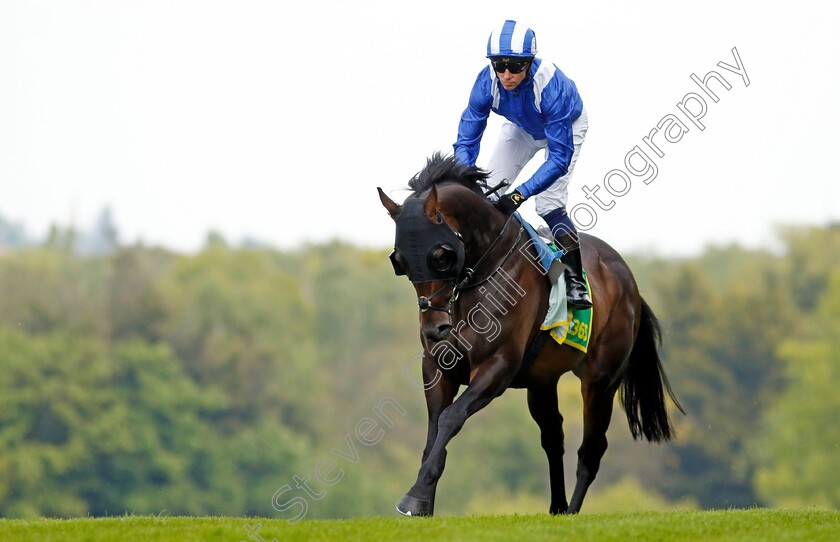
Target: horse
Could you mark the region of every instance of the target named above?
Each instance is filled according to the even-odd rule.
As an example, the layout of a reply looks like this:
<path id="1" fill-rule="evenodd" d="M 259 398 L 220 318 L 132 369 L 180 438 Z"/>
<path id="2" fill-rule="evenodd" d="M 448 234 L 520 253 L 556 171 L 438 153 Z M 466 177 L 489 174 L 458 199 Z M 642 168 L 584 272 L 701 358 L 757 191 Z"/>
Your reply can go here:
<path id="1" fill-rule="evenodd" d="M 407 274 L 417 293 L 420 312 L 420 334 L 424 352 L 422 370 L 428 417 L 427 437 L 417 481 L 396 507 L 405 516 L 433 516 L 436 487 L 444 469 L 447 444 L 462 428 L 467 419 L 509 388 L 526 388 L 529 412 L 541 431 L 541 444 L 548 458 L 551 498 L 549 514 L 578 514 L 608 445 L 606 437 L 617 390 L 634 439 L 662 442 L 671 440 L 675 433 L 665 405 L 665 392 L 682 412 L 664 372 L 658 352 L 661 342 L 661 327 L 649 305 L 641 297 L 631 270 L 618 253 L 605 242 L 588 234 L 580 234 L 582 259 L 592 291 L 593 309 L 587 352 L 550 340 L 535 344 L 548 304 L 550 282 L 534 263 L 536 250 L 518 222 L 498 211 L 486 196 L 487 173 L 436 153 L 427 160 L 426 167 L 409 181 L 410 196 L 400 206 L 378 188 L 379 199 L 397 225 L 396 247 L 390 258 L 398 275 Z M 571 370 L 580 379 L 584 408 L 583 440 L 578 452 L 576 481 L 570 502 L 566 497 L 563 462 L 564 446 L 563 419 L 558 406 L 557 386 L 560 376 Z M 522 363 L 530 347 L 529 363 Z M 461 385 L 467 388 L 455 399 Z"/>

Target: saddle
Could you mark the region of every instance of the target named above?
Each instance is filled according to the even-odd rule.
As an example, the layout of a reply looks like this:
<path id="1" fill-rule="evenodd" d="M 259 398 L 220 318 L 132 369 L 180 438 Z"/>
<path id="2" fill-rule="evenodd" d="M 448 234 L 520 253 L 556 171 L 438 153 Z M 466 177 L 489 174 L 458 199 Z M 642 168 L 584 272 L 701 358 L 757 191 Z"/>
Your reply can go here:
<path id="1" fill-rule="evenodd" d="M 540 264 L 543 268 L 544 274 L 552 285 L 556 283 L 558 279 L 563 277 L 565 266 L 560 260 L 564 253 L 553 241 L 553 237 L 548 229 L 544 226 L 536 230 L 523 218 L 517 213 L 513 214 L 519 221 L 529 235 L 532 244 L 536 250 Z"/>

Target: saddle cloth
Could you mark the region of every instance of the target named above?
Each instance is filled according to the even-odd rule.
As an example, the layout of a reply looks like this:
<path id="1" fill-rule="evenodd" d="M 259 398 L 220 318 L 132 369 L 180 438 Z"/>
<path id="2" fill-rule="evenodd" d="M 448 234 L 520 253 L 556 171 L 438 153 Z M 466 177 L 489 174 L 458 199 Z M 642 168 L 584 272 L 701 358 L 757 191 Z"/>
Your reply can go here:
<path id="1" fill-rule="evenodd" d="M 516 212 L 516 216 L 529 235 L 540 258 L 540 264 L 551 283 L 551 289 L 549 295 L 549 307 L 540 329 L 549 332 L 552 339 L 561 344 L 566 344 L 587 353 L 592 317 L 592 308 L 584 310 L 576 309 L 570 309 L 567 304 L 566 285 L 563 271 L 566 267 L 559 261 L 564 252 L 538 233 L 529 223 Z M 591 288 L 584 269 L 583 273 L 588 293 L 592 296 Z M 546 228 L 545 235 L 549 233 Z"/>

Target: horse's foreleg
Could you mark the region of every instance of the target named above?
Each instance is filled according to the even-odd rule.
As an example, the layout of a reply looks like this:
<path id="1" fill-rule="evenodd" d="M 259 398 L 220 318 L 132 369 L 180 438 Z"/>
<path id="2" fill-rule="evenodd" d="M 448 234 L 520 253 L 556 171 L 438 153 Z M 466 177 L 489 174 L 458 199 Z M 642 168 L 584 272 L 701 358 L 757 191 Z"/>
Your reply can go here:
<path id="1" fill-rule="evenodd" d="M 441 413 L 452 403 L 457 392 L 458 386 L 445 379 L 442 379 L 432 390 L 426 390 L 426 397 L 428 420 L 427 440 L 424 449 L 421 462 L 425 462 L 435 442 L 438 431 L 438 421 Z"/>
<path id="2" fill-rule="evenodd" d="M 451 405 L 458 390 L 459 386 L 448 374 L 444 374 L 437 379 L 437 383 L 425 390 L 428 418 L 428 425 L 427 438 L 422 457 L 421 464 L 425 463 L 437 438 L 439 419 L 442 412 Z M 430 507 L 430 516 L 433 511 L 433 506 L 436 488 L 436 482 L 431 492 Z"/>
<path id="3" fill-rule="evenodd" d="M 574 514 L 579 512 L 584 498 L 589 487 L 594 480 L 599 468 L 601 460 L 607 448 L 606 432 L 609 426 L 616 388 L 605 385 L 601 386 L 595 383 L 588 383 L 583 386 L 584 412 L 584 432 L 581 446 L 578 451 L 577 478 L 575 487 L 567 513 Z"/>
<path id="4" fill-rule="evenodd" d="M 462 428 L 467 418 L 488 404 L 492 399 L 501 394 L 513 378 L 513 370 L 501 359 L 493 359 L 484 363 L 461 396 L 441 412 L 437 420 L 437 432 L 433 444 L 421 466 L 416 483 L 397 506 L 398 511 L 406 515 L 432 515 L 436 485 L 444 469 L 447 444 Z"/>
<path id="5" fill-rule="evenodd" d="M 541 429 L 541 444 L 548 458 L 551 495 L 550 514 L 558 514 L 565 513 L 568 508 L 568 503 L 566 498 L 563 461 L 564 447 L 563 418 L 558 408 L 557 380 L 550 384 L 537 388 L 528 388 L 528 404 L 531 415 Z"/>

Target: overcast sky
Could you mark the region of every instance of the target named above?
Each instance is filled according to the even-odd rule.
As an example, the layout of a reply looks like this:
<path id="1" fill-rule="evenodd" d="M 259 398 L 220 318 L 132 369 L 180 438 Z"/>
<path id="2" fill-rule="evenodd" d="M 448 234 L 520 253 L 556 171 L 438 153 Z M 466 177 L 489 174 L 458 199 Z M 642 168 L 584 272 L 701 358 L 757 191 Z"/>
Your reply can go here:
<path id="1" fill-rule="evenodd" d="M 838 2 L 650 2 L 498 2 L 327 2 L 139 0 L 41 1 L 2 0 L 0 14 L 0 214 L 41 237 L 52 221 L 88 229 L 104 206 L 112 207 L 122 242 L 142 241 L 186 251 L 201 248 L 208 230 L 217 230 L 235 244 L 246 235 L 283 248 L 338 238 L 366 246 L 385 247 L 393 243 L 393 225 L 375 195 L 377 185 L 402 201 L 406 182 L 435 150 L 450 151 L 471 86 L 483 65 L 487 38 L 492 28 L 507 18 L 522 20 L 535 29 L 540 56 L 557 64 L 579 87 L 591 124 L 571 185 L 569 207 L 587 201 L 581 187 L 601 185 L 599 195 L 616 204 L 608 211 L 597 209 L 597 223 L 589 230 L 623 251 L 655 251 L 662 254 L 694 254 L 707 244 L 737 241 L 748 246 L 772 246 L 774 224 L 820 224 L 840 220 L 840 177 L 837 166 L 840 120 L 840 43 Z M 654 156 L 641 140 L 667 115 L 681 115 L 677 105 L 688 92 L 703 94 L 689 76 L 717 70 L 732 87 L 727 91 L 716 85 L 719 103 L 708 98 L 703 130 L 683 119 L 689 129 L 678 143 L 659 142 L 665 157 L 655 157 L 658 175 L 649 185 L 634 176 L 626 195 L 611 198 L 602 185 L 611 169 L 626 169 L 624 158 L 637 144 Z M 491 116 L 478 165 L 487 165 L 501 122 Z M 735 46 L 750 81 L 717 66 L 720 61 L 733 65 Z M 540 165 L 536 158 L 518 182 Z M 525 215 L 537 220 L 531 201 Z"/>

